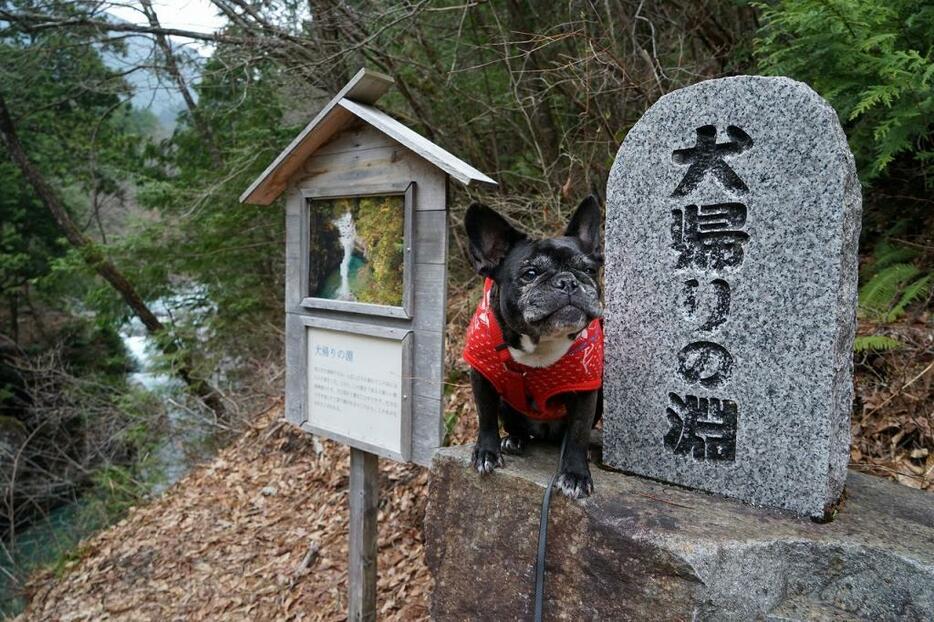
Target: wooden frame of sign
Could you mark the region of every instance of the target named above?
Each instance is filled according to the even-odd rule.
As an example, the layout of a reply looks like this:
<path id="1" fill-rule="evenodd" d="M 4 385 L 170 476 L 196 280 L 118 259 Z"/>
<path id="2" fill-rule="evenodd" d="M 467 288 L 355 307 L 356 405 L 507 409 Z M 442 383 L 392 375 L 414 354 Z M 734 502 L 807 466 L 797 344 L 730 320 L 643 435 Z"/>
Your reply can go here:
<path id="1" fill-rule="evenodd" d="M 304 342 L 301 349 L 306 355 L 305 408 L 304 419 L 300 425 L 302 429 L 377 455 L 405 462 L 410 458 L 412 401 L 411 380 L 413 332 L 407 329 L 367 325 L 311 316 L 302 316 Z M 353 350 L 338 350 L 339 354 L 356 351 L 358 359 L 366 356 L 364 344 L 368 341 L 377 349 L 376 373 L 356 373 L 360 380 L 345 382 L 336 374 L 322 374 L 322 378 L 315 378 L 317 369 L 312 362 L 315 358 L 323 358 L 332 364 L 321 371 L 331 372 L 336 367 L 350 366 L 353 371 L 360 371 L 357 363 L 332 356 L 316 357 L 316 350 L 312 346 L 316 331 L 344 336 L 344 340 L 357 343 Z M 349 390 L 355 388 L 362 396 L 356 408 L 345 409 L 356 415 L 363 407 L 379 413 L 381 418 L 388 418 L 397 422 L 393 429 L 385 426 L 375 427 L 378 422 L 371 418 L 368 422 L 341 420 L 340 401 L 349 402 L 351 397 L 344 394 Z M 389 393 L 388 400 L 374 395 L 378 391 Z M 394 378 L 398 378 L 396 387 L 386 387 Z M 311 388 L 319 388 L 320 395 L 315 395 Z M 379 376 L 389 376 L 389 381 Z"/>
<path id="2" fill-rule="evenodd" d="M 286 355 L 286 419 L 302 429 L 351 446 L 350 516 L 349 620 L 375 620 L 376 574 L 377 456 L 427 465 L 443 440 L 443 380 L 448 238 L 448 179 L 454 179 L 464 185 L 496 186 L 495 181 L 372 106 L 394 83 L 389 77 L 362 69 L 316 116 L 240 197 L 241 202 L 265 205 L 286 194 L 286 289 L 285 293 Z M 343 247 L 339 295 L 323 286 L 317 270 L 314 294 L 310 282 L 310 219 L 317 201 L 402 196 L 402 280 L 397 305 L 355 301 L 349 275 L 352 245 L 356 244 L 357 203 L 341 217 L 351 221 L 326 220 L 339 230 Z M 334 218 L 335 211 L 319 211 L 318 218 Z M 335 240 L 333 231 L 324 239 L 316 228 L 316 240 Z"/>
<path id="3" fill-rule="evenodd" d="M 314 208 L 313 202 L 317 200 L 336 199 L 353 199 L 369 197 L 403 196 L 404 233 L 403 238 L 403 287 L 400 305 L 396 306 L 344 301 L 321 298 L 307 295 L 301 299 L 300 306 L 311 309 L 326 309 L 360 314 L 411 319 L 413 311 L 413 275 L 414 263 L 412 255 L 413 233 L 413 213 L 415 184 L 402 182 L 379 185 L 358 185 L 350 189 L 343 187 L 330 188 L 318 186 L 301 188 L 301 194 L 308 202 L 308 207 L 303 211 L 302 240 L 303 248 L 308 248 L 307 234 L 309 229 L 308 215 Z M 307 283 L 307 273 L 302 278 L 302 284 Z M 308 263 L 303 261 L 302 267 L 307 271 Z"/>
<path id="4" fill-rule="evenodd" d="M 376 327 L 412 332 L 412 361 L 411 382 L 412 404 L 410 447 L 399 453 L 414 462 L 427 466 L 434 452 L 443 442 L 442 392 L 446 292 L 447 218 L 446 201 L 447 181 L 444 173 L 395 146 L 386 144 L 372 128 L 362 126 L 347 131 L 312 157 L 304 170 L 320 171 L 317 175 L 300 179 L 290 187 L 287 201 L 286 334 L 286 416 L 289 421 L 306 429 L 313 427 L 308 420 L 306 341 L 302 328 L 305 316 L 344 321 L 349 333 L 355 325 L 361 331 Z M 406 196 L 404 306 L 396 307 L 317 299 L 307 296 L 308 214 L 315 199 L 338 196 L 349 197 L 398 194 L 401 190 Z M 349 175 L 356 177 L 363 171 L 374 175 L 376 162 L 394 159 L 393 166 L 379 173 L 382 181 L 343 184 L 339 178 Z M 323 433 L 322 435 L 386 457 L 400 458 L 391 449 Z M 371 145 L 354 152 L 354 167 L 341 166 L 348 144 Z"/>

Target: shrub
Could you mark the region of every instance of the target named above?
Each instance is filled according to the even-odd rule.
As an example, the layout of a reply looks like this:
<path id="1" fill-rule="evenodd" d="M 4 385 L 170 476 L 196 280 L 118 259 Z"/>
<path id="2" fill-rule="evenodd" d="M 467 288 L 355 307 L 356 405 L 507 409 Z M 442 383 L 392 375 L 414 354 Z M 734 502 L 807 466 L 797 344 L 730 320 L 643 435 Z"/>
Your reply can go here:
<path id="1" fill-rule="evenodd" d="M 864 183 L 870 182 L 885 173 L 897 156 L 904 155 L 914 159 L 929 188 L 934 167 L 931 134 L 934 117 L 934 66 L 931 47 L 934 40 L 934 5 L 913 0 L 784 0 L 780 2 L 758 5 L 762 12 L 762 25 L 754 45 L 760 68 L 765 73 L 786 75 L 807 82 L 834 106 L 845 126 Z"/>

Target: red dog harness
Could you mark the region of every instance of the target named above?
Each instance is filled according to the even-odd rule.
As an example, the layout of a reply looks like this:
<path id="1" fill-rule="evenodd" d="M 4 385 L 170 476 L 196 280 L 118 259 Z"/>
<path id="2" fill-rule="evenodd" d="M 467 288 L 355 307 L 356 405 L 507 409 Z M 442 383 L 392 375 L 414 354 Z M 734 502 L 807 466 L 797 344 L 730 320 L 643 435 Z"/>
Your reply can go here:
<path id="1" fill-rule="evenodd" d="M 563 393 L 596 390 L 602 386 L 603 366 L 603 333 L 601 321 L 595 318 L 578 336 L 565 354 L 551 366 L 542 368 L 526 366 L 513 360 L 490 304 L 493 281 L 487 277 L 484 286 L 484 295 L 469 324 L 463 357 L 468 364 L 486 378 L 508 404 L 531 419 L 543 421 L 558 420 L 566 415 L 565 404 L 551 398 Z"/>

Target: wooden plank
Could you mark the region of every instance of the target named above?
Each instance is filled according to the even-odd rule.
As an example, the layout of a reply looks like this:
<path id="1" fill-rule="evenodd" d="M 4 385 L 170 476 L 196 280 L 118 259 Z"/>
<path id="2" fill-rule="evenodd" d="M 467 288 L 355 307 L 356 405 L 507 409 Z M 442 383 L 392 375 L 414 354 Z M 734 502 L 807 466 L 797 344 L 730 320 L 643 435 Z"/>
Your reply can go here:
<path id="1" fill-rule="evenodd" d="M 430 466 L 431 460 L 436 450 L 443 442 L 444 427 L 443 412 L 444 399 L 434 399 L 422 396 L 416 396 L 414 412 L 411 461 L 426 467 Z"/>
<path id="2" fill-rule="evenodd" d="M 376 621 L 378 481 L 378 460 L 376 455 L 351 447 L 349 495 L 349 556 L 348 579 L 348 617 L 351 622 Z"/>
<path id="3" fill-rule="evenodd" d="M 312 187 L 305 187 L 301 189 L 302 195 L 306 198 L 315 200 L 333 198 L 365 197 L 370 196 L 404 195 L 413 182 L 401 182 L 378 185 L 371 185 L 357 184 L 350 188 L 344 187 L 327 187 L 316 184 Z"/>
<path id="4" fill-rule="evenodd" d="M 299 301 L 301 306 L 308 309 L 325 309 L 348 313 L 355 313 L 367 316 L 381 316 L 408 319 L 410 316 L 404 307 L 354 302 L 321 298 L 307 297 Z"/>
<path id="5" fill-rule="evenodd" d="M 328 439 L 340 444 L 376 455 L 376 456 L 393 460 L 397 462 L 406 462 L 410 460 L 411 452 L 411 447 L 407 448 L 404 454 L 388 449 L 384 447 L 344 435 L 316 425 L 310 421 L 306 420 L 299 425 L 300 429 L 310 434 L 323 438 Z"/>
<path id="6" fill-rule="evenodd" d="M 413 320 L 417 340 L 422 339 L 422 364 L 415 367 L 418 375 L 430 363 L 437 371 L 438 379 L 412 383 L 415 396 L 412 437 L 412 462 L 428 467 L 436 450 L 443 442 L 444 427 L 443 412 L 445 401 L 443 393 L 447 290 L 447 267 L 446 258 L 448 250 L 447 213 L 446 209 L 448 176 L 423 160 L 421 166 L 415 168 L 421 172 L 417 198 L 422 211 L 416 211 L 416 253 L 415 316 Z M 436 340 L 429 337 L 437 334 Z"/>
<path id="7" fill-rule="evenodd" d="M 354 114 L 348 114 L 347 109 L 337 105 L 342 101 L 358 105 L 356 102 L 365 102 L 361 105 L 373 104 L 389 89 L 394 82 L 391 78 L 377 72 L 361 69 L 323 108 L 315 117 L 273 161 L 240 197 L 240 202 L 262 205 L 268 205 L 274 201 L 284 189 L 289 177 L 300 167 L 306 158 L 354 119 Z"/>
<path id="8" fill-rule="evenodd" d="M 408 317 L 412 317 L 414 311 L 413 302 L 415 282 L 415 266 L 413 246 L 415 242 L 414 237 L 414 227 L 415 219 L 414 206 L 416 198 L 416 186 L 413 182 L 407 186 L 404 196 L 403 247 L 403 307 Z"/>
<path id="9" fill-rule="evenodd" d="M 338 154 L 382 147 L 398 147 L 399 143 L 369 124 L 358 118 L 356 122 L 339 134 L 335 136 L 316 151 L 315 156 Z"/>
<path id="10" fill-rule="evenodd" d="M 295 183 L 306 194 L 316 193 L 318 187 L 332 192 L 338 189 L 345 189 L 341 195 L 353 194 L 354 187 L 362 187 L 367 193 L 374 187 L 416 182 L 416 196 L 415 211 L 436 210 L 445 210 L 445 188 L 446 174 L 400 145 L 395 147 L 381 147 L 355 152 L 313 156 L 306 162 L 301 176 L 296 176 Z"/>
<path id="11" fill-rule="evenodd" d="M 466 186 L 473 184 L 496 186 L 496 182 L 488 176 L 412 130 L 378 109 L 371 106 L 343 98 L 338 104 L 388 135 L 421 157 L 427 160 Z"/>
<path id="12" fill-rule="evenodd" d="M 385 74 L 364 68 L 361 68 L 342 90 L 334 98 L 345 98 L 365 104 L 372 105 L 385 94 L 394 83 L 394 79 Z"/>
<path id="13" fill-rule="evenodd" d="M 403 374 L 401 381 L 400 411 L 402 419 L 401 424 L 401 445 L 402 461 L 406 462 L 410 460 L 413 443 L 412 436 L 414 417 L 413 413 L 415 402 L 414 385 L 411 377 L 406 377 L 405 370 L 412 369 L 414 344 L 414 333 L 409 333 L 403 340 L 402 364 Z"/>
<path id="14" fill-rule="evenodd" d="M 300 316 L 292 314 L 286 314 L 286 335 L 285 352 L 286 364 L 285 387 L 285 419 L 294 425 L 300 425 L 306 420 L 306 411 L 305 404 L 307 384 L 306 332 Z"/>
<path id="15" fill-rule="evenodd" d="M 289 190 L 289 194 L 286 204 L 286 230 L 285 305 L 287 310 L 299 304 L 305 295 L 308 281 L 307 275 L 308 259 L 306 254 L 308 229 L 305 208 L 306 202 L 297 187 Z"/>
<path id="16" fill-rule="evenodd" d="M 392 183 L 402 183 L 411 180 L 407 164 L 402 161 L 407 151 L 400 145 L 332 154 L 316 155 L 308 159 L 302 170 L 301 187 L 313 192 L 315 187 L 344 188 L 350 193 L 359 182 L 369 185 L 388 185 Z"/>
<path id="17" fill-rule="evenodd" d="M 439 333 L 444 331 L 444 318 L 446 302 L 446 264 L 417 264 L 415 269 L 417 274 L 414 293 L 417 311 L 413 319 L 415 328 L 420 331 Z"/>
<path id="18" fill-rule="evenodd" d="M 413 390 L 416 396 L 421 396 L 439 399 L 441 394 L 441 384 L 443 376 L 443 361 L 440 357 L 443 353 L 443 333 L 421 330 L 416 333 L 415 342 L 413 374 Z"/>
<path id="19" fill-rule="evenodd" d="M 446 262 L 448 242 L 448 225 L 447 212 L 443 210 L 434 210 L 430 211 L 415 211 L 415 234 L 414 251 L 416 264 L 441 264 Z"/>
<path id="20" fill-rule="evenodd" d="M 287 309 L 287 313 L 302 317 L 318 319 L 341 323 L 354 323 L 364 327 L 381 327 L 404 331 L 413 331 L 411 320 L 377 316 L 366 316 L 325 309 L 298 307 Z"/>
<path id="21" fill-rule="evenodd" d="M 448 176 L 432 164 L 416 156 L 406 150 L 407 160 L 411 173 L 419 188 L 419 195 L 416 207 L 417 211 L 447 210 L 447 190 Z"/>
<path id="22" fill-rule="evenodd" d="M 335 331 L 402 341 L 411 334 L 411 329 L 404 326 L 386 326 L 367 321 L 363 322 L 353 321 L 359 319 L 340 315 L 333 317 L 322 317 L 315 315 L 298 315 L 300 322 L 305 326 Z"/>

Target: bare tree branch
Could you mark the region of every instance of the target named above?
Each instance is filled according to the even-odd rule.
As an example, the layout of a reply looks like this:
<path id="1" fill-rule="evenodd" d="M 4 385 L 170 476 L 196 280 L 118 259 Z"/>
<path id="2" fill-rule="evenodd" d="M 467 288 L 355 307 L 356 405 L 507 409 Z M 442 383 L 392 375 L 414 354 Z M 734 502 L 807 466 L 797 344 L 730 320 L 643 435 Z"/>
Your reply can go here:
<path id="1" fill-rule="evenodd" d="M 106 32 L 119 32 L 152 35 L 159 34 L 215 43 L 249 46 L 260 46 L 264 40 L 253 37 L 209 33 L 173 28 L 157 27 L 119 22 L 114 22 L 86 17 L 67 17 L 25 12 L 16 12 L 0 9 L 0 18 L 18 26 L 28 32 L 36 32 L 44 30 L 64 28 L 86 28 Z"/>
<path id="2" fill-rule="evenodd" d="M 178 64 L 176 57 L 168 38 L 165 34 L 156 32 L 155 40 L 163 54 L 165 62 L 165 69 L 174 81 L 179 92 L 182 96 L 196 129 L 201 135 L 210 153 L 214 166 L 218 168 L 223 168 L 223 159 L 212 131 L 195 101 Z M 140 0 L 144 12 L 151 25 L 154 29 L 162 28 L 150 0 Z"/>

